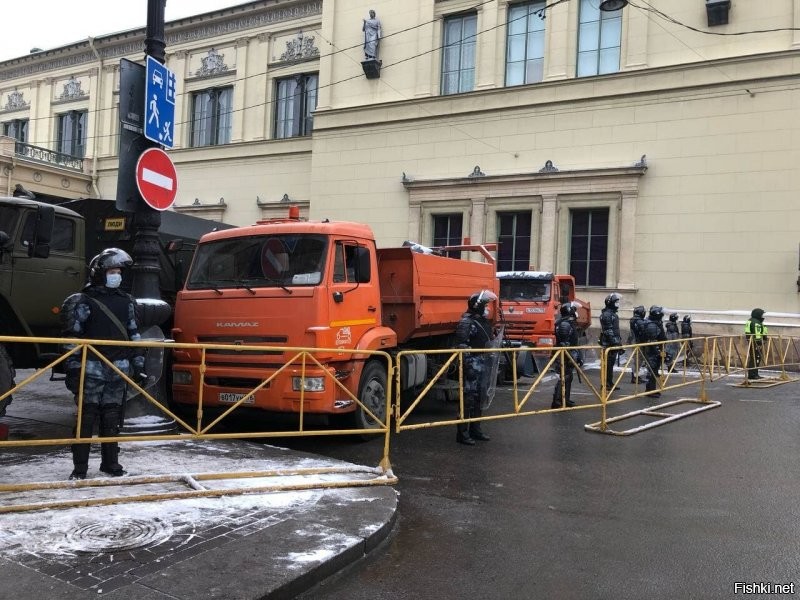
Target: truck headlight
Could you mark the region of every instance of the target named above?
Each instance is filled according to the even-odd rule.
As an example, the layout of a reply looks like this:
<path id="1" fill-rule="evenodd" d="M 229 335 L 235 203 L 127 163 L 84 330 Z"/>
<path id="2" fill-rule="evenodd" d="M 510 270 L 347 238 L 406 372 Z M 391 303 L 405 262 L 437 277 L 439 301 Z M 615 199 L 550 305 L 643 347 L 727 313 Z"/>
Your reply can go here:
<path id="1" fill-rule="evenodd" d="M 192 385 L 192 376 L 190 372 L 186 371 L 177 370 L 173 372 L 173 384 L 180 385 Z"/>
<path id="2" fill-rule="evenodd" d="M 296 392 L 302 389 L 307 392 L 321 392 L 325 390 L 324 381 L 324 377 L 304 377 L 294 376 L 292 379 L 292 390 Z"/>
<path id="3" fill-rule="evenodd" d="M 554 342 L 553 338 L 541 337 L 543 338 L 539 338 L 539 345 L 543 345 L 552 346 Z"/>

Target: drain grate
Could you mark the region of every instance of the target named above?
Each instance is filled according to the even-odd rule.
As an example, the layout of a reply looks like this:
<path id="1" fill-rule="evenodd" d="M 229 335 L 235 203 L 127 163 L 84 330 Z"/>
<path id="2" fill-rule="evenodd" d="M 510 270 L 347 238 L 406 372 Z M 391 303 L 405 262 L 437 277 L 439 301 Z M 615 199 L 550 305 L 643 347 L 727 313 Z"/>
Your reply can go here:
<path id="1" fill-rule="evenodd" d="M 67 532 L 65 536 L 68 543 L 75 551 L 96 553 L 125 551 L 152 545 L 157 545 L 169 539 L 173 533 L 172 525 L 156 520 L 147 521 L 138 519 L 122 518 L 117 518 L 101 522 L 97 522 L 81 526 Z"/>

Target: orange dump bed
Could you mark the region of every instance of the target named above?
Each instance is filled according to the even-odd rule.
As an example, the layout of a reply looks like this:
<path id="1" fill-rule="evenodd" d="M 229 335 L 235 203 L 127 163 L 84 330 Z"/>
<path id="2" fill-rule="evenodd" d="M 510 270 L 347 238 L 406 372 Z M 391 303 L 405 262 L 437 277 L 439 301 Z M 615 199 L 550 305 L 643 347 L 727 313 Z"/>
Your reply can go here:
<path id="1" fill-rule="evenodd" d="M 466 309 L 466 301 L 473 292 L 487 288 L 498 294 L 498 283 L 494 264 L 463 260 L 435 255 L 412 252 L 409 247 L 377 249 L 377 254 L 381 296 L 383 325 L 392 328 L 397 334 L 398 344 L 412 339 L 433 335 L 453 333 L 460 318 Z"/>

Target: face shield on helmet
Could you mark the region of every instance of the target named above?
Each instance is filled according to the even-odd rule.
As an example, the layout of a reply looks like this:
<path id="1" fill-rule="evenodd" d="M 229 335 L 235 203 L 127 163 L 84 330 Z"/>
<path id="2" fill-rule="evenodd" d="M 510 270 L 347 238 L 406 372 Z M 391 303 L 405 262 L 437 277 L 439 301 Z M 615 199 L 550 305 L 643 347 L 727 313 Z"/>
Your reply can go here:
<path id="1" fill-rule="evenodd" d="M 573 310 L 571 303 L 565 303 L 560 306 L 560 316 L 569 318 L 572 314 Z"/>
<path id="2" fill-rule="evenodd" d="M 634 308 L 633 313 L 634 316 L 640 318 L 644 318 L 646 315 L 646 311 L 644 306 L 643 305 L 639 305 Z"/>
<path id="3" fill-rule="evenodd" d="M 677 322 L 679 315 L 676 313 L 671 313 L 669 317 L 669 320 L 672 322 Z"/>
<path id="4" fill-rule="evenodd" d="M 89 275 L 91 283 L 96 284 L 105 284 L 106 280 L 105 275 L 107 270 L 114 268 L 122 269 L 130 266 L 134 263 L 131 257 L 127 252 L 118 248 L 107 248 L 90 260 L 89 267 Z"/>
<path id="5" fill-rule="evenodd" d="M 497 296 L 490 290 L 485 289 L 474 293 L 468 298 L 468 309 L 477 314 L 481 314 L 488 317 L 487 305 L 497 300 Z"/>
<path id="6" fill-rule="evenodd" d="M 649 314 L 649 318 L 652 320 L 659 320 L 663 319 L 664 314 L 662 306 L 654 305 L 650 307 Z"/>
<path id="7" fill-rule="evenodd" d="M 613 309 L 618 309 L 620 302 L 621 298 L 618 293 L 613 293 L 608 295 L 605 299 L 605 304 L 606 308 Z"/>

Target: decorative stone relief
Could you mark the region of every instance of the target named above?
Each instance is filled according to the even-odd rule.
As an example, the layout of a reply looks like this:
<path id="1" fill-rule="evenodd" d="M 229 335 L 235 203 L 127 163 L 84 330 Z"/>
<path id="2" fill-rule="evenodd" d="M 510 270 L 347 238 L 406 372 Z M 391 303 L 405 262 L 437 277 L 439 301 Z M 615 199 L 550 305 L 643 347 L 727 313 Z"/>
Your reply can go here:
<path id="1" fill-rule="evenodd" d="M 553 164 L 552 160 L 547 160 L 544 166 L 539 171 L 540 173 L 557 172 L 560 170 Z"/>
<path id="2" fill-rule="evenodd" d="M 62 94 L 57 98 L 61 100 L 65 100 L 78 99 L 87 96 L 87 93 L 81 89 L 81 81 L 76 80 L 74 76 L 71 76 L 68 82 L 64 85 Z"/>
<path id="3" fill-rule="evenodd" d="M 196 76 L 201 77 L 206 77 L 220 73 L 228 72 L 228 67 L 224 61 L 224 55 L 219 53 L 212 47 L 209 51 L 206 57 L 201 59 L 201 67 L 196 72 Z"/>
<path id="4" fill-rule="evenodd" d="M 280 61 L 294 61 L 318 57 L 320 53 L 318 48 L 314 44 L 315 40 L 315 36 L 304 37 L 303 32 L 299 31 L 296 37 L 285 42 L 286 48 L 279 58 Z"/>
<path id="5" fill-rule="evenodd" d="M 6 104 L 4 108 L 6 110 L 17 110 L 27 108 L 30 106 L 30 102 L 26 103 L 24 100 L 23 93 L 18 91 L 16 89 L 9 93 Z"/>

